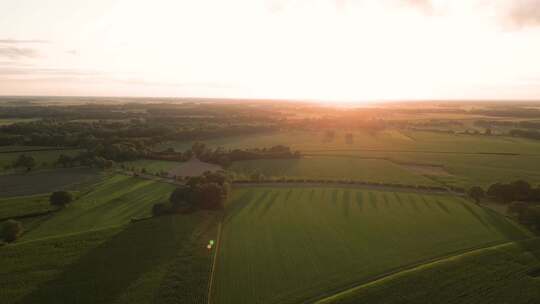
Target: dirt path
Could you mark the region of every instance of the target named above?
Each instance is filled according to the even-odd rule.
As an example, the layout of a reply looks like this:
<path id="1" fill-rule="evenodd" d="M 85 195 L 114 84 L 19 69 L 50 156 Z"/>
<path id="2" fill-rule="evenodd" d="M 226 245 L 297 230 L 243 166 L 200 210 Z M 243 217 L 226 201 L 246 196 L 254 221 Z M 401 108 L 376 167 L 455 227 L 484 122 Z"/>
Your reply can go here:
<path id="1" fill-rule="evenodd" d="M 304 301 L 301 303 L 308 304 L 306 303 L 319 304 L 331 303 L 331 299 L 341 294 L 355 290 L 372 283 L 392 277 L 405 272 L 408 272 L 437 263 L 444 262 L 445 260 L 449 260 L 459 256 L 472 254 L 487 249 L 492 249 L 514 243 L 517 241 L 511 241 L 509 242 L 498 242 L 463 250 L 458 251 L 439 257 L 425 260 L 408 265 L 401 266 L 395 269 L 366 280 L 357 282 L 343 287 L 332 292 L 328 292 Z"/>
<path id="2" fill-rule="evenodd" d="M 380 152 L 403 153 L 407 153 L 442 154 L 447 154 L 470 155 L 490 155 L 509 156 L 532 155 L 536 154 L 522 154 L 518 153 L 496 152 L 481 152 L 483 151 L 475 152 L 451 151 L 441 151 L 419 150 L 404 150 L 382 149 L 326 149 L 322 150 L 300 150 L 304 155 L 308 155 L 315 156 L 319 154 L 312 154 L 310 153 L 327 152 Z"/>
<path id="3" fill-rule="evenodd" d="M 221 220 L 218 224 L 218 231 L 215 248 L 214 256 L 213 260 L 212 265 L 209 282 L 207 301 L 207 304 L 212 304 L 213 302 L 213 298 L 212 298 L 215 279 L 215 275 L 217 267 L 217 261 L 219 254 L 220 245 L 222 230 L 222 222 Z"/>
<path id="4" fill-rule="evenodd" d="M 396 187 L 383 185 L 377 186 L 379 185 L 352 184 L 337 183 L 313 183 L 309 182 L 303 183 L 294 183 L 272 182 L 265 183 L 233 183 L 233 187 L 277 187 L 281 188 L 298 187 L 329 187 L 348 188 L 363 189 L 385 191 L 411 192 L 416 193 L 443 194 L 447 195 L 452 194 L 459 196 L 464 196 L 464 194 L 454 192 L 447 190 L 418 189 L 414 188 L 400 187 Z"/>

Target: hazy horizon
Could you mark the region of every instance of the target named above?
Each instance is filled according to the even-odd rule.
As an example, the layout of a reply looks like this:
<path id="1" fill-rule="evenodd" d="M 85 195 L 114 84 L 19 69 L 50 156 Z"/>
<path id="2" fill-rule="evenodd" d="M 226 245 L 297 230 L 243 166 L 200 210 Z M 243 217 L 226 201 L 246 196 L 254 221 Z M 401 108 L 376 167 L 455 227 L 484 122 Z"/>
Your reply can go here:
<path id="1" fill-rule="evenodd" d="M 99 0 L 90 2 L 61 0 L 44 2 L 35 0 L 9 0 L 0 2 L 0 96 L 156 97 L 167 98 L 276 99 L 349 102 L 453 100 L 540 101 L 540 59 L 540 0 L 496 1 L 389 0 L 381 1 L 364 0 L 306 1 L 279 0 L 257 1 L 153 1 Z"/>

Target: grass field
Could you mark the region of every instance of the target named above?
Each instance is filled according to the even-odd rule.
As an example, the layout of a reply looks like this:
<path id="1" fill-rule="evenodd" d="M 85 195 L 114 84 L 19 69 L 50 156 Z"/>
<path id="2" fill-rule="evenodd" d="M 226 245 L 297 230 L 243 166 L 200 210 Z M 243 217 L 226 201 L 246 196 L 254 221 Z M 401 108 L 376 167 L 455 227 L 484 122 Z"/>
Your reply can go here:
<path id="1" fill-rule="evenodd" d="M 397 163 L 417 163 L 443 166 L 451 174 L 435 179 L 448 185 L 467 187 L 475 185 L 486 186 L 499 181 L 505 182 L 517 179 L 524 179 L 532 183 L 540 183 L 540 141 L 500 136 L 464 135 L 417 131 L 403 131 L 390 129 L 374 134 L 358 131 L 354 133 L 354 143 L 348 145 L 345 141 L 345 132 L 337 132 L 333 140 L 325 142 L 323 132 L 281 132 L 205 140 L 204 143 L 211 147 L 222 146 L 226 148 L 258 148 L 281 144 L 286 145 L 311 157 L 320 156 L 363 158 L 386 158 Z M 191 147 L 192 142 L 172 142 L 159 145 L 162 149 L 170 147 L 183 151 Z M 281 174 L 282 167 L 270 168 L 264 162 L 260 171 L 268 170 L 272 174 Z M 329 168 L 324 173 L 334 177 L 344 171 L 337 165 L 337 169 Z M 245 166 L 248 171 L 255 166 L 249 163 L 242 165 L 235 165 L 234 169 L 242 172 Z M 306 171 L 318 171 L 318 164 Z M 300 174 L 293 169 L 290 174 Z M 512 153 L 520 155 L 507 155 Z"/>
<path id="2" fill-rule="evenodd" d="M 374 134 L 361 131 L 353 131 L 354 140 L 352 144 L 345 143 L 345 132 L 337 131 L 333 140 L 324 140 L 324 132 L 294 131 L 280 132 L 221 138 L 201 141 L 210 147 L 239 148 L 254 148 L 269 147 L 275 145 L 288 145 L 294 150 L 305 152 L 327 154 L 328 152 L 350 154 L 353 150 L 357 156 L 361 156 L 365 153 L 369 154 L 369 150 L 435 152 L 469 153 L 489 152 L 506 153 L 516 153 L 534 155 L 540 155 L 540 141 L 500 136 L 464 135 L 417 131 L 403 131 L 390 129 Z M 169 142 L 158 145 L 157 149 L 165 149 L 171 147 L 181 151 L 191 148 L 192 142 Z"/>
<path id="3" fill-rule="evenodd" d="M 346 188 L 258 188 L 241 188 L 234 191 L 227 209 L 218 263 L 215 294 L 218 303 L 295 303 L 333 292 L 345 286 L 368 281 L 375 277 L 385 273 L 398 270 L 405 266 L 479 247 L 527 238 L 530 234 L 494 212 L 477 206 L 461 198 L 441 195 L 423 195 L 414 193 L 370 191 Z"/>
<path id="4" fill-rule="evenodd" d="M 517 304 L 536 303 L 540 298 L 540 277 L 534 276 L 535 272 L 540 276 L 540 239 L 526 241 L 508 244 L 481 250 L 426 265 L 407 271 L 367 284 L 318 302 L 318 304 L 341 304 L 374 303 L 392 304 L 405 303 L 449 303 L 494 304 L 513 303 Z"/>
<path id="5" fill-rule="evenodd" d="M 95 183 L 103 178 L 103 173 L 97 169 L 83 168 L 72 168 L 70 169 L 60 169 L 5 175 L 0 175 L 0 197 L 26 196 L 51 192 L 57 190 L 61 190 L 74 189 Z"/>
<path id="6" fill-rule="evenodd" d="M 151 216 L 152 205 L 156 203 L 166 201 L 175 186 L 169 184 L 120 175 L 115 175 L 104 180 L 92 191 L 70 204 L 66 209 L 59 212 L 52 218 L 42 223 L 38 229 L 34 229 L 23 236 L 22 240 L 36 239 L 58 235 L 80 232 L 127 224 L 132 218 Z"/>
<path id="7" fill-rule="evenodd" d="M 37 151 L 27 151 L 29 150 L 37 150 L 45 148 L 43 147 L 19 147 L 23 149 L 17 151 L 26 151 L 24 152 L 0 153 L 0 172 L 9 170 L 5 166 L 11 166 L 16 159 L 22 154 L 33 157 L 36 162 L 36 169 L 45 169 L 54 167 L 55 164 L 61 154 L 72 156 L 79 154 L 82 151 L 77 149 L 69 150 Z M 5 147 L 6 151 L 13 151 L 14 148 L 9 148 Z"/>
<path id="8" fill-rule="evenodd" d="M 367 159 L 340 157 L 312 157 L 310 158 L 275 160 L 265 160 L 243 161 L 234 162 L 229 169 L 237 174 L 238 178 L 249 178 L 250 174 L 256 172 L 262 173 L 268 178 L 277 178 L 281 177 L 290 178 L 321 179 L 348 180 L 354 180 L 374 182 L 399 183 L 413 185 L 438 185 L 430 179 L 402 168 L 401 167 L 386 160 L 378 159 Z"/>
<path id="9" fill-rule="evenodd" d="M 0 198 L 0 219 L 20 216 L 30 214 L 49 211 L 53 209 L 49 201 L 49 194 L 40 195 L 6 198 Z"/>
<path id="10" fill-rule="evenodd" d="M 10 125 L 15 123 L 19 123 L 30 122 L 40 120 L 37 118 L 11 118 L 9 119 L 0 119 L 0 126 Z"/>
<path id="11" fill-rule="evenodd" d="M 98 303 L 183 303 L 201 304 L 206 303 L 208 276 L 211 266 L 212 252 L 204 248 L 209 239 L 215 238 L 216 229 L 213 215 L 204 213 L 172 216 L 138 222 L 133 224 L 49 239 L 19 243 L 2 247 L 0 253 L 0 302 L 4 304 L 65 303 L 93 304 Z"/>

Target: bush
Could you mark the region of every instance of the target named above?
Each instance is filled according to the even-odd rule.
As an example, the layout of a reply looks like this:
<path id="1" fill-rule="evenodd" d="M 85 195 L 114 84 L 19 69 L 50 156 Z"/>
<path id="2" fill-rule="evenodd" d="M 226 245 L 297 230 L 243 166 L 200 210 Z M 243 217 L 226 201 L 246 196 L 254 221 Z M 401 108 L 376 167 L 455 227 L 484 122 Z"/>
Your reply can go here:
<path id="1" fill-rule="evenodd" d="M 49 199 L 51 205 L 56 206 L 64 207 L 68 204 L 72 202 L 73 199 L 72 194 L 66 191 L 57 191 L 52 193 Z"/>
<path id="2" fill-rule="evenodd" d="M 168 211 L 168 209 L 165 203 L 156 203 L 158 204 L 154 204 L 152 208 L 152 214 L 155 216 L 160 216 L 166 214 Z"/>
<path id="3" fill-rule="evenodd" d="M 21 223 L 15 220 L 8 220 L 3 223 L 1 231 L 1 236 L 4 241 L 8 242 L 12 242 L 18 239 L 20 235 L 21 235 L 23 231 L 23 227 Z"/>

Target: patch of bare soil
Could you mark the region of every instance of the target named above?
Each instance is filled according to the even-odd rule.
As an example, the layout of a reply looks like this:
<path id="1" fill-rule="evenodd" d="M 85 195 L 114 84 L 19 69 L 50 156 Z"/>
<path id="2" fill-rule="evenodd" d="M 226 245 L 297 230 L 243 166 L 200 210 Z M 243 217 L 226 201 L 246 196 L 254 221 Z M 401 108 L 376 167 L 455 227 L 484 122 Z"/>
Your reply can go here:
<path id="1" fill-rule="evenodd" d="M 452 174 L 447 171 L 443 166 L 435 165 L 410 164 L 400 164 L 400 166 L 408 170 L 422 175 L 441 176 L 452 176 Z"/>
<path id="2" fill-rule="evenodd" d="M 213 164 L 203 162 L 196 158 L 192 158 L 192 159 L 172 169 L 168 172 L 169 176 L 185 177 L 188 176 L 198 176 L 202 175 L 205 171 L 210 171 L 212 172 L 222 170 L 220 166 Z"/>

